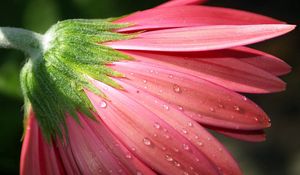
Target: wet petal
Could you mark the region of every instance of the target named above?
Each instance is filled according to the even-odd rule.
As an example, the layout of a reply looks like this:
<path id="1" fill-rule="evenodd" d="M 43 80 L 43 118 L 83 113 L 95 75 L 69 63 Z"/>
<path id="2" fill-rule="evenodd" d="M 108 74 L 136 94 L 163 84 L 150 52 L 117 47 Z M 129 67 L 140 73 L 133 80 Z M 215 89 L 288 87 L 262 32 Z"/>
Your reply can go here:
<path id="1" fill-rule="evenodd" d="M 138 102 L 154 113 L 167 123 L 178 131 L 192 143 L 212 161 L 216 166 L 220 172 L 220 174 L 234 174 L 236 175 L 241 174 L 240 170 L 238 166 L 234 160 L 225 148 L 210 134 L 200 125 L 194 121 L 184 114 L 184 108 L 180 106 L 170 104 L 148 93 L 147 94 L 147 89 L 141 88 L 136 88 L 128 84 L 124 83 L 122 79 L 115 80 L 126 89 L 126 94 L 134 98 Z M 158 134 L 163 129 L 160 123 L 154 123 L 153 126 L 157 131 Z M 173 149 L 179 152 L 179 148 L 174 147 Z"/>
<path id="2" fill-rule="evenodd" d="M 218 126 L 228 128 L 235 128 L 253 130 L 264 128 L 269 126 L 269 119 L 263 111 L 247 98 L 227 89 L 221 87 L 194 76 L 182 73 L 166 68 L 159 68 L 155 65 L 138 62 L 117 62 L 111 67 L 114 69 L 125 74 L 127 78 L 123 80 L 140 88 L 148 89 L 146 90 L 155 96 L 157 96 L 169 103 L 172 104 L 181 106 L 185 108 L 184 113 L 199 122 L 214 126 Z"/>
<path id="3" fill-rule="evenodd" d="M 200 77 L 201 78 L 207 80 L 235 91 L 251 93 L 267 93 L 281 91 L 285 89 L 285 83 L 275 76 L 261 69 L 257 65 L 255 68 L 255 59 L 260 59 L 255 55 L 240 52 L 233 49 L 228 49 L 228 50 L 205 52 L 185 53 L 179 54 L 169 53 L 171 54 L 134 51 L 123 51 L 123 53 L 131 56 L 137 60 L 142 62 L 146 62 L 154 64 L 158 67 L 163 68 L 165 67 L 169 69 Z M 285 63 L 283 66 L 277 64 L 277 59 L 274 64 L 270 64 L 270 66 L 274 65 L 274 67 L 278 65 L 279 69 L 274 68 L 274 72 L 279 73 L 285 71 Z M 268 57 L 261 59 L 270 59 Z M 272 63 L 272 61 L 268 61 L 267 63 Z"/>
<path id="4" fill-rule="evenodd" d="M 100 82 L 93 81 L 97 86 L 106 93 L 110 101 L 106 101 L 95 95 L 87 91 L 87 95 L 95 107 L 102 121 L 127 147 L 135 149 L 134 154 L 140 159 L 160 174 L 180 174 L 187 173 L 218 174 L 218 171 L 212 162 L 192 144 L 184 137 L 172 127 L 153 113 L 133 99 L 129 97 L 123 92 L 112 88 Z M 160 123 L 161 128 L 165 128 L 159 133 L 156 133 L 156 129 L 152 126 L 155 122 Z M 180 154 L 171 148 L 176 147 L 181 150 Z M 100 105 L 103 101 L 107 104 L 106 106 Z M 178 162 L 182 166 L 177 166 L 174 161 Z M 167 139 L 164 134 L 168 135 Z"/>

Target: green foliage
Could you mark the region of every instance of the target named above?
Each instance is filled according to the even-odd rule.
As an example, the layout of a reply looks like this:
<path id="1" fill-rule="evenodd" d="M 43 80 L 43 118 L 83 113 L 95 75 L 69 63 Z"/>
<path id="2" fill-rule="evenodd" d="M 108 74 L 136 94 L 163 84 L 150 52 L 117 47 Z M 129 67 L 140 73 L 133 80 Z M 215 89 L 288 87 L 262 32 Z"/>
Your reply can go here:
<path id="1" fill-rule="evenodd" d="M 44 35 L 45 39 L 44 48 L 43 52 L 35 58 L 30 58 L 23 68 L 21 74 L 21 82 L 22 88 L 26 101 L 30 103 L 43 132 L 47 139 L 58 136 L 63 137 L 63 131 L 66 131 L 65 118 L 67 113 L 76 119 L 78 110 L 92 118 L 94 118 L 90 111 L 94 109 L 91 103 L 88 99 L 84 91 L 85 89 L 93 92 L 105 98 L 105 94 L 98 89 L 90 82 L 89 77 L 97 80 L 116 88 L 123 88 L 110 78 L 111 76 L 122 77 L 123 75 L 105 66 L 115 61 L 132 59 L 128 56 L 120 53 L 112 49 L 101 44 L 101 43 L 110 41 L 128 39 L 134 37 L 134 35 L 121 34 L 113 31 L 128 26 L 127 24 L 116 24 L 110 23 L 111 19 L 105 20 L 90 20 L 78 19 L 76 20 L 68 20 L 60 22 L 50 28 L 48 32 Z"/>

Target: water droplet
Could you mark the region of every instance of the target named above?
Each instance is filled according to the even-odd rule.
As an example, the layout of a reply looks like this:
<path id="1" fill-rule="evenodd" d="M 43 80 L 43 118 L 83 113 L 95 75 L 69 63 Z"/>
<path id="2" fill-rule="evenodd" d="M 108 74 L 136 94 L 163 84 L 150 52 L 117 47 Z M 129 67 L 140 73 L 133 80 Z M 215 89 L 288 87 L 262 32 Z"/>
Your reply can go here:
<path id="1" fill-rule="evenodd" d="M 208 109 L 212 112 L 215 112 L 215 109 L 212 107 L 211 107 Z"/>
<path id="2" fill-rule="evenodd" d="M 185 134 L 189 133 L 188 132 L 185 128 L 181 130 L 183 131 L 182 132 Z"/>
<path id="3" fill-rule="evenodd" d="M 148 146 L 150 146 L 152 144 L 150 140 L 148 138 L 144 138 L 143 141 L 144 144 Z"/>
<path id="4" fill-rule="evenodd" d="M 167 155 L 165 155 L 166 160 L 170 162 L 174 160 L 173 159 L 171 156 Z"/>
<path id="5" fill-rule="evenodd" d="M 180 87 L 181 86 L 179 86 L 176 84 L 174 84 L 173 87 L 174 92 L 179 93 L 183 92 L 182 91 Z"/>
<path id="6" fill-rule="evenodd" d="M 168 106 L 164 104 L 163 106 L 165 110 L 169 110 L 169 107 Z"/>
<path id="7" fill-rule="evenodd" d="M 155 137 L 157 137 L 157 134 L 155 133 L 152 135 Z"/>
<path id="8" fill-rule="evenodd" d="M 143 80 L 143 84 L 144 82 L 146 85 L 147 81 L 148 80 Z"/>
<path id="9" fill-rule="evenodd" d="M 188 122 L 188 126 L 191 127 L 193 127 L 193 123 L 192 122 Z"/>
<path id="10" fill-rule="evenodd" d="M 234 110 L 238 112 L 240 111 L 240 107 L 235 105 L 234 107 L 233 105 Z"/>
<path id="11" fill-rule="evenodd" d="M 224 108 L 224 105 L 222 104 L 218 104 L 219 109 L 220 108 Z"/>
<path id="12" fill-rule="evenodd" d="M 189 175 L 189 173 L 185 171 L 184 170 L 183 175 Z"/>
<path id="13" fill-rule="evenodd" d="M 178 109 L 181 111 L 183 111 L 183 107 L 182 106 L 178 106 Z"/>
<path id="14" fill-rule="evenodd" d="M 246 96 L 244 96 L 241 98 L 245 101 L 247 101 L 248 100 Z"/>
<path id="15" fill-rule="evenodd" d="M 254 119 L 257 123 L 259 121 L 258 117 L 254 117 Z"/>
<path id="16" fill-rule="evenodd" d="M 181 165 L 179 162 L 175 161 L 174 160 L 174 164 L 176 167 L 180 167 Z"/>
<path id="17" fill-rule="evenodd" d="M 199 142 L 196 143 L 200 146 L 203 146 L 204 144 L 203 143 L 199 141 Z"/>
<path id="18" fill-rule="evenodd" d="M 132 158 L 131 154 L 127 153 L 129 154 L 127 154 L 124 156 L 128 159 L 131 159 Z"/>
<path id="19" fill-rule="evenodd" d="M 106 108 L 107 107 L 107 103 L 105 101 L 101 101 L 100 104 L 101 109 L 102 108 Z"/>
<path id="20" fill-rule="evenodd" d="M 184 150 L 189 150 L 190 149 L 189 145 L 185 144 L 182 145 L 182 146 Z"/>
<path id="21" fill-rule="evenodd" d="M 131 148 L 132 151 L 136 151 L 136 148 L 134 147 Z"/>
<path id="22" fill-rule="evenodd" d="M 210 141 L 212 139 L 209 137 L 207 137 L 207 140 Z"/>
<path id="23" fill-rule="evenodd" d="M 174 76 L 170 74 L 168 77 L 172 79 L 173 77 Z"/>
<path id="24" fill-rule="evenodd" d="M 193 137 L 197 140 L 200 138 L 198 137 L 200 136 L 196 135 Z"/>
<path id="25" fill-rule="evenodd" d="M 167 139 L 170 139 L 170 136 L 166 134 L 166 135 L 163 136 Z"/>
<path id="26" fill-rule="evenodd" d="M 169 131 L 165 128 L 163 128 L 163 132 L 167 133 Z"/>
<path id="27" fill-rule="evenodd" d="M 175 153 L 176 152 L 179 152 L 179 149 L 178 148 L 174 148 Z"/>
<path id="28" fill-rule="evenodd" d="M 163 147 L 161 148 L 164 152 L 167 148 L 163 146 Z"/>
<path id="29" fill-rule="evenodd" d="M 157 129 L 161 129 L 159 128 L 161 127 L 159 123 L 155 122 L 153 126 Z"/>

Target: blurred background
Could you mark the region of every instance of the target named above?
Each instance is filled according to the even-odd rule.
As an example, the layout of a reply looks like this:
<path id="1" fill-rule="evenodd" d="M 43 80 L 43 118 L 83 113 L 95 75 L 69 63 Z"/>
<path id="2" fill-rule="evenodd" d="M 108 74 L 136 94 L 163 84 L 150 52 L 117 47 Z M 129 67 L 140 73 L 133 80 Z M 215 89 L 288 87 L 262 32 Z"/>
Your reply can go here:
<path id="1" fill-rule="evenodd" d="M 250 97 L 268 113 L 272 120 L 272 127 L 267 130 L 267 141 L 260 143 L 250 143 L 238 141 L 223 137 L 220 138 L 238 161 L 245 175 L 261 175 L 265 174 L 280 175 L 288 174 L 291 175 L 300 175 L 300 61 L 300 33 L 298 28 L 290 34 L 251 46 L 260 50 L 270 53 L 283 59 L 293 67 L 293 71 L 282 78 L 288 83 L 286 91 L 281 93 L 266 95 L 251 95 Z M 72 18 L 103 18 L 127 14 L 137 10 L 148 9 L 165 1 L 163 0 L 0 0 L 0 26 L 6 26 L 21 27 L 43 33 L 53 24 L 60 20 Z M 22 118 L 23 114 L 22 107 L 23 102 L 19 84 L 19 72 L 25 60 L 22 53 L 14 50 L 6 50 L 0 49 L 0 175 L 13 174 L 18 174 L 19 168 L 19 159 L 21 146 L 22 126 Z M 300 0 L 295 0 L 211 0 L 207 5 L 228 7 L 250 11 L 273 17 L 294 24 L 300 24 Z"/>

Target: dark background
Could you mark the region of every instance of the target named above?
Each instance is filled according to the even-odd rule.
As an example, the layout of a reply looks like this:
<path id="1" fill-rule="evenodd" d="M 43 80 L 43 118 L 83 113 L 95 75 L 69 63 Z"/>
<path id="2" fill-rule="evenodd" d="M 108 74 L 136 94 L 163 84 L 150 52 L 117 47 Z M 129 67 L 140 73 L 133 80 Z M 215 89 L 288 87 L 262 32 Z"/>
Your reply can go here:
<path id="1" fill-rule="evenodd" d="M 267 52 L 283 59 L 293 67 L 293 71 L 289 75 L 282 77 L 288 84 L 287 90 L 281 93 L 266 95 L 251 95 L 250 97 L 268 113 L 272 120 L 272 127 L 267 130 L 267 141 L 260 143 L 250 143 L 238 141 L 222 137 L 220 138 L 230 150 L 241 166 L 242 169 L 246 175 L 261 175 L 265 174 L 280 175 L 286 174 L 295 175 L 300 175 L 300 64 L 300 42 L 300 33 L 298 28 L 294 31 L 287 35 L 251 46 Z M 59 20 L 71 18 L 101 18 L 124 15 L 137 10 L 146 9 L 159 4 L 164 0 L 0 0 L 0 26 L 8 26 L 21 27 L 43 33 L 53 24 Z M 24 62 L 23 54 L 17 51 L 1 49 L 0 52 L 0 174 L 18 174 L 19 158 L 21 145 L 22 127 L 22 97 L 19 84 L 19 72 Z M 300 0 L 211 0 L 208 5 L 220 6 L 246 10 L 266 15 L 294 24 L 299 24 L 300 20 Z"/>

